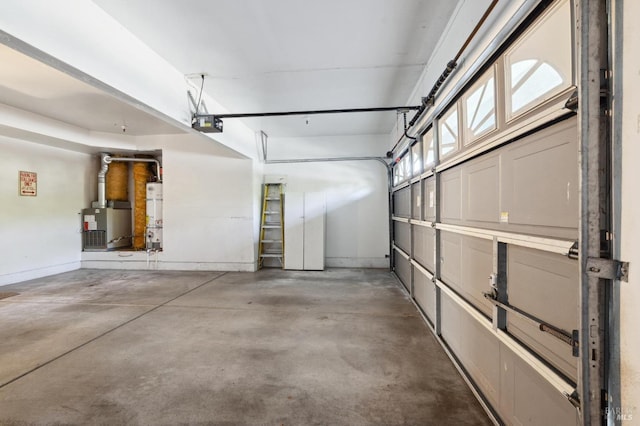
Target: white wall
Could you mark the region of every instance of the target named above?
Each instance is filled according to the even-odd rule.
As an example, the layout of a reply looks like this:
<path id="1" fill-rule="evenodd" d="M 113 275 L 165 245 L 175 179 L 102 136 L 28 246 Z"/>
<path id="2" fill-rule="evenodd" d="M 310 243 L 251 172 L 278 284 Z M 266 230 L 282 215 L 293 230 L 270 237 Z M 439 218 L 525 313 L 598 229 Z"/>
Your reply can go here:
<path id="1" fill-rule="evenodd" d="M 191 269 L 188 264 L 197 263 L 210 270 L 254 270 L 252 165 L 251 160 L 241 159 L 233 159 L 167 149 L 163 151 L 165 173 L 163 198 L 164 208 L 164 246 L 163 261 L 172 264 L 171 269 Z"/>
<path id="2" fill-rule="evenodd" d="M 216 270 L 253 271 L 256 267 L 256 237 L 259 228 L 260 190 L 262 167 L 258 162 L 245 158 L 234 151 L 199 134 L 188 134 L 140 137 L 96 134 L 42 117 L 6 107 L 13 112 L 0 120 L 0 134 L 10 134 L 15 137 L 0 136 L 1 157 L 0 234 L 7 255 L 0 256 L 0 285 L 82 267 L 135 269 Z M 79 212 L 97 198 L 98 147 L 107 148 L 109 152 L 162 149 L 164 177 L 164 251 L 150 258 L 143 252 L 82 252 Z M 18 196 L 17 170 L 36 171 L 40 181 L 39 195 L 32 199 Z"/>
<path id="3" fill-rule="evenodd" d="M 624 12 L 621 19 L 623 23 L 623 54 L 622 68 L 623 77 L 622 88 L 624 96 L 620 101 L 622 105 L 622 186 L 621 231 L 621 260 L 630 262 L 629 282 L 620 284 L 620 301 L 621 305 L 620 320 L 620 352 L 622 412 L 632 415 L 634 424 L 640 421 L 640 335 L 637 328 L 640 323 L 640 222 L 638 221 L 640 209 L 640 200 L 638 196 L 638 182 L 640 182 L 640 170 L 638 166 L 640 159 L 640 105 L 635 94 L 640 93 L 640 58 L 637 53 L 640 28 L 637 24 L 637 18 L 640 14 L 640 2 L 627 0 L 623 2 Z"/>
<path id="4" fill-rule="evenodd" d="M 286 191 L 297 192 L 325 192 L 327 201 L 326 234 L 326 267 L 366 267 L 387 268 L 390 262 L 385 256 L 389 254 L 387 173 L 384 165 L 376 161 L 348 161 L 346 162 L 325 162 L 282 164 L 265 164 L 264 169 L 265 176 L 284 176 L 286 180 Z M 315 137 L 311 138 L 270 138 L 268 144 L 269 160 L 358 156 L 383 156 L 387 139 L 385 135 L 360 135 L 356 136 Z"/>
<path id="5" fill-rule="evenodd" d="M 243 158 L 199 135 L 168 135 L 164 136 L 149 136 L 136 138 L 137 148 L 141 150 L 162 149 L 163 172 L 163 250 L 148 261 L 147 253 L 89 252 L 82 253 L 82 267 L 102 268 L 188 270 L 255 271 L 256 263 L 254 236 L 257 228 L 255 210 L 259 197 L 255 190 L 256 184 L 254 160 Z"/>
<path id="6" fill-rule="evenodd" d="M 253 193 L 253 230 L 254 252 L 256 256 L 256 269 L 257 267 L 257 255 L 259 251 L 259 242 L 261 227 L 262 201 L 262 185 L 264 181 L 264 165 L 262 162 L 254 160 L 252 173 L 253 179 L 252 183 Z"/>
<path id="7" fill-rule="evenodd" d="M 228 270 L 255 271 L 256 236 L 259 228 L 260 188 L 262 168 L 256 161 L 247 158 L 199 133 L 139 137 L 96 133 L 0 104 L 0 134 L 7 148 L 3 147 L 0 165 L 12 166 L 2 168 L 3 186 L 0 232 L 3 241 L 21 241 L 17 246 L 11 246 L 11 255 L 0 258 L 0 284 L 18 281 L 78 267 L 141 269 L 154 268 L 192 270 Z M 164 251 L 149 259 L 145 252 L 81 252 L 80 223 L 78 212 L 97 198 L 98 151 L 105 150 L 114 153 L 140 150 L 145 151 L 162 149 L 165 180 L 164 193 Z M 50 168 L 61 176 L 68 177 L 73 172 L 73 178 L 63 181 L 56 197 L 52 197 L 50 192 L 44 192 L 30 202 L 17 197 L 17 166 L 24 163 L 21 170 L 37 171 L 42 180 Z M 49 212 L 57 212 L 73 210 L 72 221 L 74 236 L 64 238 L 63 249 L 49 250 L 57 245 L 50 240 L 64 231 L 58 225 L 44 232 L 40 228 L 42 221 L 37 221 L 33 234 L 23 235 L 19 230 L 26 227 L 20 222 L 31 217 L 50 216 Z M 254 137 L 252 132 L 250 141 L 244 140 L 257 156 Z M 49 241 L 45 246 L 37 242 L 36 234 Z M 25 214 L 26 205 L 35 207 Z M 53 181 L 47 176 L 43 186 Z M 37 167 L 45 171 L 30 170 Z"/>
<path id="8" fill-rule="evenodd" d="M 97 174 L 98 164 L 90 155 L 41 145 L 21 140 L 0 136 L 0 245 L 0 285 L 26 280 L 80 268 L 81 236 L 80 210 L 96 197 L 96 186 L 88 183 Z M 36 172 L 38 180 L 37 197 L 20 196 L 18 190 L 18 175 L 20 170 Z"/>

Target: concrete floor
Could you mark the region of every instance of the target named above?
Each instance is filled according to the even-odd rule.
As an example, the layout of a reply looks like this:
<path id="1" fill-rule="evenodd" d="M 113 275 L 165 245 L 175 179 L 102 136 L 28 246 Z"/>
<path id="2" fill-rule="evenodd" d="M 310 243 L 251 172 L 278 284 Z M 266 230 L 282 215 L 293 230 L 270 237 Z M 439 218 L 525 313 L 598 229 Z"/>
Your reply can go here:
<path id="1" fill-rule="evenodd" d="M 178 272 L 81 270 L 0 288 L 0 292 L 20 293 L 0 301 L 0 425 L 126 424 L 163 425 L 185 424 L 344 425 L 478 425 L 491 423 L 398 284 L 387 271 L 334 269 L 322 272 L 300 272 L 265 270 L 255 273 Z"/>

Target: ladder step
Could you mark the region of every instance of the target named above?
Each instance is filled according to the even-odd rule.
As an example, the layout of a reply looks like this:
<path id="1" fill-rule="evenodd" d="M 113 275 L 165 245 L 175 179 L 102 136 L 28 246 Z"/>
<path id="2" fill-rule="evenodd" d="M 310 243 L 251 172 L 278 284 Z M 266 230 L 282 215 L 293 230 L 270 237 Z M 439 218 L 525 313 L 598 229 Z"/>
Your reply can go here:
<path id="1" fill-rule="evenodd" d="M 283 228 L 279 225 L 263 225 L 262 228 L 267 229 L 274 229 Z"/>
<path id="2" fill-rule="evenodd" d="M 266 200 L 269 201 L 279 201 L 282 199 L 279 197 L 267 197 Z"/>
<path id="3" fill-rule="evenodd" d="M 276 214 L 280 214 L 280 211 L 265 211 L 265 214 L 269 215 Z"/>
<path id="4" fill-rule="evenodd" d="M 266 240 L 261 240 L 262 243 L 282 243 L 282 240 L 278 240 L 264 239 Z"/>
<path id="5" fill-rule="evenodd" d="M 259 257 L 263 258 L 279 258 L 284 256 L 280 253 L 279 254 L 275 253 L 267 253 L 259 255 L 261 256 Z"/>

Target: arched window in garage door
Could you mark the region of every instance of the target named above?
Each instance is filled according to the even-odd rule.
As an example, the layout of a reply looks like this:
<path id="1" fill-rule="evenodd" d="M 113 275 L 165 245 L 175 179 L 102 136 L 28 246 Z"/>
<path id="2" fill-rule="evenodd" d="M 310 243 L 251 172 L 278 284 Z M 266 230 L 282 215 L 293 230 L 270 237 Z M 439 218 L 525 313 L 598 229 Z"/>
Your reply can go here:
<path id="1" fill-rule="evenodd" d="M 573 82 L 572 43 L 572 35 L 571 26 L 566 24 L 571 21 L 571 15 L 570 6 L 566 4 L 545 16 L 505 53 L 505 69 L 506 109 L 507 121 L 517 117 L 561 92 L 571 86 Z"/>

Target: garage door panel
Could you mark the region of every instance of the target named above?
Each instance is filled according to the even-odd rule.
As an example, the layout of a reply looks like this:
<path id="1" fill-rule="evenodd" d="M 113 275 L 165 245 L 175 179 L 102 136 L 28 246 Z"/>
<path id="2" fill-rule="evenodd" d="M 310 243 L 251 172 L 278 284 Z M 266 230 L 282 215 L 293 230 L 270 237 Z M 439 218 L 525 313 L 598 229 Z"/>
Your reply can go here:
<path id="1" fill-rule="evenodd" d="M 578 176 L 576 119 L 569 119 L 485 155 L 442 172 L 441 179 L 441 218 L 443 223 L 447 223 L 551 237 L 571 239 L 577 238 L 578 216 Z"/>
<path id="2" fill-rule="evenodd" d="M 443 339 L 447 342 L 472 378 L 492 405 L 497 406 L 499 399 L 500 369 L 499 354 L 499 341 L 492 336 L 489 331 L 468 314 L 463 308 L 445 294 L 442 294 L 442 302 L 441 327 Z"/>
<path id="3" fill-rule="evenodd" d="M 412 226 L 414 250 L 413 256 L 415 260 L 432 273 L 434 272 L 435 268 L 434 264 L 435 256 L 435 231 L 434 229 L 421 226 Z"/>
<path id="4" fill-rule="evenodd" d="M 396 221 L 394 221 L 394 244 L 400 248 L 408 254 L 411 252 L 411 225 L 407 223 Z"/>
<path id="5" fill-rule="evenodd" d="M 424 220 L 433 222 L 436 218 L 436 197 L 435 190 L 436 190 L 434 177 L 430 177 L 423 181 L 423 198 L 424 216 Z"/>
<path id="6" fill-rule="evenodd" d="M 461 167 L 457 167 L 443 172 L 441 176 L 441 219 L 444 223 L 448 222 L 457 223 L 462 219 L 461 210 L 462 199 L 461 176 Z"/>
<path id="7" fill-rule="evenodd" d="M 522 247 L 509 246 L 507 255 L 508 271 L 508 295 L 510 304 L 570 334 L 573 330 L 579 328 L 578 307 L 579 291 L 578 262 L 561 255 Z M 574 380 L 577 380 L 577 358 L 573 357 L 571 346 L 548 334 L 539 330 L 538 326 L 514 314 L 508 314 L 507 330 L 532 350 L 541 356 L 564 374 Z"/>
<path id="8" fill-rule="evenodd" d="M 464 236 L 462 240 L 462 265 L 464 265 L 461 271 L 461 288 L 463 296 L 471 303 L 486 315 L 492 317 L 493 305 L 482 294 L 490 289 L 488 277 L 493 271 L 493 242 L 490 240 Z"/>
<path id="9" fill-rule="evenodd" d="M 462 236 L 454 233 L 441 231 L 441 242 L 440 267 L 441 277 L 444 282 L 456 289 L 460 290 L 461 280 L 462 254 Z"/>
<path id="10" fill-rule="evenodd" d="M 411 265 L 409 261 L 403 257 L 396 251 L 395 255 L 394 264 L 394 270 L 396 274 L 407 290 L 410 292 L 411 286 Z"/>
<path id="11" fill-rule="evenodd" d="M 421 191 L 421 184 L 422 183 L 418 182 L 411 185 L 412 190 L 412 201 L 411 205 L 412 213 L 412 218 L 417 220 L 421 220 L 422 209 L 422 205 L 423 199 Z"/>
<path id="12" fill-rule="evenodd" d="M 546 233 L 553 232 L 553 228 L 578 228 L 578 185 L 577 134 L 576 120 L 571 119 L 539 132 L 522 140 L 507 146 L 503 155 L 502 186 L 501 184 L 502 211 L 508 214 L 508 224 L 525 225 L 548 228 Z"/>
<path id="13" fill-rule="evenodd" d="M 416 301 L 433 325 L 435 322 L 435 285 L 426 275 L 416 268 L 414 266 L 414 293 L 413 295 Z"/>
<path id="14" fill-rule="evenodd" d="M 579 424 L 577 412 L 564 395 L 559 392 L 537 372 L 519 358 L 509 349 L 502 344 L 500 350 L 501 366 L 501 390 L 500 403 L 501 411 L 507 423 L 522 425 L 574 425 Z"/>
<path id="15" fill-rule="evenodd" d="M 572 347 L 548 333 L 540 331 L 539 327 L 525 319 L 509 313 L 507 327 L 508 332 L 522 342 L 533 351 L 566 376 L 576 382 L 577 379 L 578 358 L 572 356 Z"/>
<path id="16" fill-rule="evenodd" d="M 499 156 L 495 153 L 487 157 L 483 157 L 479 160 L 475 160 L 464 166 L 462 170 L 463 181 L 462 196 L 463 207 L 462 216 L 465 221 L 492 223 L 496 225 L 499 224 L 500 216 L 499 194 L 500 174 Z"/>
<path id="17" fill-rule="evenodd" d="M 509 348 L 493 336 L 491 332 L 474 318 L 463 308 L 445 294 L 442 294 L 442 336 L 490 404 L 499 408 L 502 418 L 509 424 L 535 425 L 554 424 L 578 424 L 577 414 L 575 409 L 561 393 L 555 388 L 538 372 L 520 358 Z"/>
<path id="18" fill-rule="evenodd" d="M 394 211 L 394 216 L 402 217 L 407 218 L 411 217 L 411 191 L 410 187 L 406 187 L 397 191 L 393 193 Z"/>
<path id="19" fill-rule="evenodd" d="M 578 328 L 578 309 L 579 289 L 578 262 L 561 255 L 527 248 L 509 245 L 507 254 L 509 303 L 558 327 L 568 330 Z"/>
<path id="20" fill-rule="evenodd" d="M 489 290 L 488 278 L 493 269 L 493 246 L 491 241 L 443 231 L 441 235 L 442 250 L 441 255 L 441 279 L 465 299 L 487 315 L 491 317 L 493 306 L 483 295 L 484 292 Z"/>
<path id="21" fill-rule="evenodd" d="M 499 344 L 486 328 L 479 324 L 469 316 L 467 314 L 464 321 L 469 321 L 471 325 L 469 328 L 472 334 L 469 338 L 467 349 L 471 360 L 469 364 L 472 366 L 470 369 L 473 378 L 481 387 L 486 397 L 491 401 L 492 405 L 497 404 L 499 396 L 499 377 L 500 373 L 499 352 Z M 483 356 L 479 357 L 478 354 L 482 352 Z"/>
<path id="22" fill-rule="evenodd" d="M 462 347 L 464 340 L 462 336 L 461 323 L 460 308 L 448 297 L 444 294 L 441 293 L 441 333 L 442 337 L 464 365 L 465 360 L 461 358 L 465 356 L 465 352 L 462 351 Z"/>

